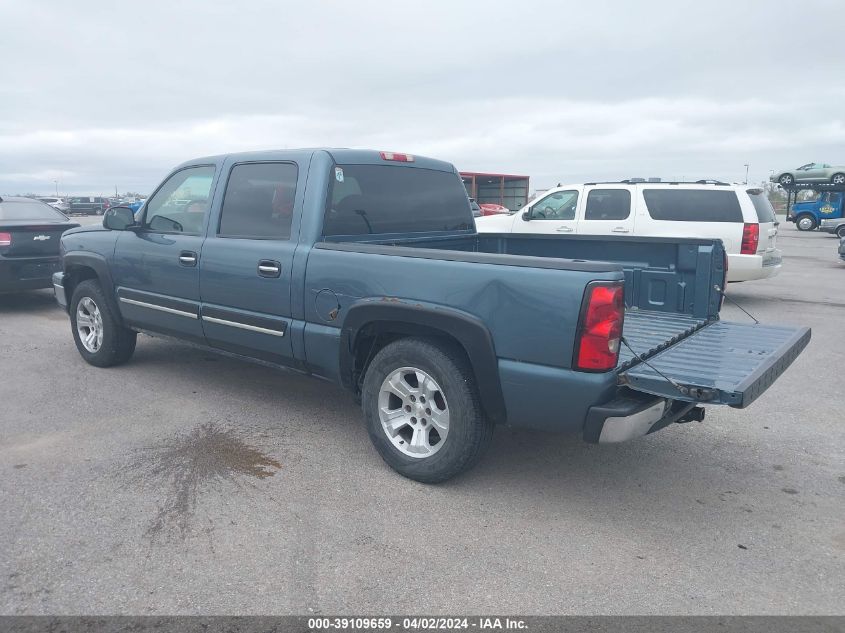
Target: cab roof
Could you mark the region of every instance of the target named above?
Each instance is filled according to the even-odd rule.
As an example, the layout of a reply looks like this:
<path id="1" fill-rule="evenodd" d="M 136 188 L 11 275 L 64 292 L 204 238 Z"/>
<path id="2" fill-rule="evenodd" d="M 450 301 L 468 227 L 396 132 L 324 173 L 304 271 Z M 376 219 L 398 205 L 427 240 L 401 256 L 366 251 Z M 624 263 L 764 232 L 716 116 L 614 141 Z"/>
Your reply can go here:
<path id="1" fill-rule="evenodd" d="M 453 172 L 458 173 L 452 164 L 445 161 L 417 155 L 401 154 L 395 153 L 398 156 L 412 156 L 413 160 L 409 162 L 389 159 L 383 156 L 393 154 L 394 152 L 378 150 L 339 148 L 301 148 L 299 149 L 264 150 L 215 155 L 197 158 L 182 163 L 178 168 L 199 164 L 220 164 L 227 159 L 231 159 L 236 162 L 271 160 L 299 160 L 319 152 L 324 152 L 330 156 L 335 163 L 342 165 L 365 164 L 378 164 L 397 165 Z"/>

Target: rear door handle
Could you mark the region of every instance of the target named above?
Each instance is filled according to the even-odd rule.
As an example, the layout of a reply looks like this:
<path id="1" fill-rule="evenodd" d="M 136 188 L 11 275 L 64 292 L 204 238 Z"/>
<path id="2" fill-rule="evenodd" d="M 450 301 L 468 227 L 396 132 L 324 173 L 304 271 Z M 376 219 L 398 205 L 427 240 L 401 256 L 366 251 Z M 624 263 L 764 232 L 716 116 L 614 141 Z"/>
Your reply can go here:
<path id="1" fill-rule="evenodd" d="M 189 267 L 194 267 L 197 263 L 197 253 L 190 251 L 181 251 L 179 257 L 179 261 L 181 265 Z"/>
<path id="2" fill-rule="evenodd" d="M 558 232 L 573 232 L 574 229 L 571 227 L 565 226 L 561 226 L 555 229 Z"/>
<path id="3" fill-rule="evenodd" d="M 622 227 L 616 227 L 612 229 L 612 232 L 619 233 L 629 233 L 630 231 L 629 229 Z"/>
<path id="4" fill-rule="evenodd" d="M 270 278 L 278 278 L 281 274 L 281 266 L 280 262 L 272 260 L 260 260 L 258 264 L 258 274 L 263 277 Z"/>

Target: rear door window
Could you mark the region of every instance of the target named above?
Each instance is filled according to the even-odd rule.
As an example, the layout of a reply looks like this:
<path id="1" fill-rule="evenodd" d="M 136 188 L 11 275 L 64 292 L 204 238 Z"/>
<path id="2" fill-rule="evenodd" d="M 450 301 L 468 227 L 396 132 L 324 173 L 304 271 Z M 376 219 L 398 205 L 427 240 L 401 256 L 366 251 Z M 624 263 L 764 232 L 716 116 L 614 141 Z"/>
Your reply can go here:
<path id="1" fill-rule="evenodd" d="M 289 163 L 251 163 L 236 165 L 232 168 L 224 196 L 218 235 L 222 237 L 232 237 L 286 240 L 290 237 L 298 171 L 296 165 Z"/>
<path id="2" fill-rule="evenodd" d="M 631 196 L 629 191 L 625 189 L 593 189 L 588 193 L 584 218 L 588 220 L 623 220 L 629 218 L 631 207 Z"/>
<path id="3" fill-rule="evenodd" d="M 327 236 L 429 232 L 466 230 L 473 228 L 473 217 L 466 191 L 458 175 L 450 172 L 420 168 L 385 165 L 339 165 L 333 168 L 329 201 L 324 220 L 323 234 Z"/>
<path id="4" fill-rule="evenodd" d="M 643 189 L 643 196 L 650 216 L 655 220 L 701 222 L 743 222 L 743 215 L 735 191 L 717 190 L 677 189 Z"/>

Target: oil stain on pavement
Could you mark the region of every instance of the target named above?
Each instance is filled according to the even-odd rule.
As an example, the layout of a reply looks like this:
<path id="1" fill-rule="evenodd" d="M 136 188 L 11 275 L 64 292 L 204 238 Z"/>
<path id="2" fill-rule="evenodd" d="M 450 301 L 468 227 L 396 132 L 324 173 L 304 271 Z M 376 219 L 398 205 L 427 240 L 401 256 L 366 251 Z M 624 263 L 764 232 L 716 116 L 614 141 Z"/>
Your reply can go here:
<path id="1" fill-rule="evenodd" d="M 235 430 L 210 423 L 203 423 L 186 434 L 178 435 L 162 443 L 143 450 L 130 466 L 131 479 L 145 487 L 164 491 L 164 498 L 146 531 L 146 536 L 153 540 L 159 537 L 167 539 L 177 536 L 184 540 L 195 528 L 194 521 L 200 496 L 205 492 L 228 485 L 238 489 L 254 485 L 248 480 L 272 477 L 281 467 L 280 462 L 243 440 Z"/>

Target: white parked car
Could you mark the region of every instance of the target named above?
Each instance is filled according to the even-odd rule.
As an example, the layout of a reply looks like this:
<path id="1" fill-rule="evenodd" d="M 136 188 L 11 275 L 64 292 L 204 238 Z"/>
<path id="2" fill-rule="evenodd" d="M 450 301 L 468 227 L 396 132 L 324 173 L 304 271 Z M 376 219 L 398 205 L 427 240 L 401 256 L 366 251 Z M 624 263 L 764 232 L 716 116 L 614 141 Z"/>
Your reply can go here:
<path id="1" fill-rule="evenodd" d="M 729 257 L 728 281 L 743 281 L 771 277 L 780 271 L 782 260 L 781 252 L 776 248 L 777 224 L 773 209 L 763 189 L 740 185 L 704 181 L 692 183 L 646 182 L 622 182 L 575 184 L 555 187 L 513 214 L 475 218 L 478 232 L 505 233 L 611 235 L 649 237 L 715 238 L 722 240 Z"/>
<path id="2" fill-rule="evenodd" d="M 67 214 L 70 209 L 70 205 L 62 198 L 58 197 L 39 197 L 38 200 L 44 202 L 54 208 L 65 214 Z"/>

